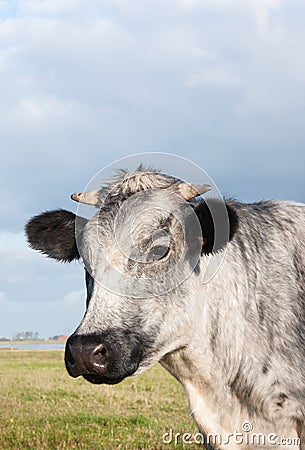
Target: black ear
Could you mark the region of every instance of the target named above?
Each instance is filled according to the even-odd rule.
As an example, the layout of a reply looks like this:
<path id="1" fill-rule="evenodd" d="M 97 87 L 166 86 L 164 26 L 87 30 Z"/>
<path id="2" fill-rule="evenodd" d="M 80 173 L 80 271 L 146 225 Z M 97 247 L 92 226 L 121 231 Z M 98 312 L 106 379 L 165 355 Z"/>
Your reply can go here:
<path id="1" fill-rule="evenodd" d="M 206 201 L 202 201 L 196 205 L 194 209 L 197 215 L 201 225 L 203 244 L 202 251 L 204 254 L 208 254 L 216 252 L 224 248 L 233 237 L 238 227 L 238 215 L 233 205 L 226 201 L 222 201 L 218 199 L 207 199 Z"/>
<path id="2" fill-rule="evenodd" d="M 75 234 L 75 219 L 77 218 L 77 225 L 82 227 L 86 224 L 87 219 L 77 217 L 74 213 L 60 209 L 59 210 L 47 211 L 30 219 L 25 226 L 25 230 L 29 245 L 34 249 L 40 251 L 49 257 L 64 262 L 69 262 L 80 257 L 77 246 Z"/>

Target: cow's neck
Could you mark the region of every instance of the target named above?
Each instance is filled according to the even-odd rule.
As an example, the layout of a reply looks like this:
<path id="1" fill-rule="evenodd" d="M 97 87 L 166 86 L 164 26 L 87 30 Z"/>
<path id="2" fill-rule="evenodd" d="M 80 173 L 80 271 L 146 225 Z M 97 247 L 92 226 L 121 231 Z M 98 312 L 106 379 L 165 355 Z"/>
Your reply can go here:
<path id="1" fill-rule="evenodd" d="M 191 413 L 200 428 L 205 434 L 218 433 L 225 437 L 229 434 L 243 432 L 242 424 L 246 422 L 251 424 L 255 433 L 262 433 L 266 436 L 275 433 L 280 436 L 292 439 L 297 437 L 296 425 L 288 419 L 291 415 L 287 410 L 287 420 L 283 412 L 283 421 L 273 422 L 272 405 L 276 404 L 277 400 L 276 390 L 279 386 L 274 385 L 271 371 L 269 380 L 266 376 L 264 385 L 258 384 L 251 394 L 257 401 L 252 402 L 244 398 L 247 394 L 247 378 L 249 374 L 255 378 L 255 342 L 250 339 L 248 335 L 247 323 L 244 316 L 248 312 L 242 309 L 240 299 L 247 298 L 250 294 L 247 278 L 240 275 L 237 283 L 235 277 L 236 270 L 229 270 L 228 264 L 233 265 L 234 261 L 227 258 L 214 278 L 207 284 L 193 282 L 192 291 L 201 294 L 201 299 L 196 298 L 190 309 L 193 313 L 193 327 L 190 327 L 187 345 L 165 355 L 160 362 L 176 379 L 182 383 L 187 394 Z M 256 446 L 236 444 L 232 442 L 220 447 L 224 449 L 237 450 L 256 448 Z M 300 447 L 292 445 L 288 446 L 264 445 L 264 450 L 276 448 L 294 450 Z M 261 405 L 264 399 L 267 407 L 263 411 L 257 412 L 252 404 Z M 244 388 L 244 394 L 238 390 L 238 381 L 242 380 Z M 225 278 L 221 276 L 223 271 L 228 274 Z M 268 400 L 266 403 L 266 391 L 268 391 Z"/>
<path id="2" fill-rule="evenodd" d="M 240 420 L 240 406 L 228 391 L 226 396 L 222 390 L 215 389 L 215 381 L 209 374 L 211 368 L 203 367 L 207 362 L 202 358 L 202 364 L 195 363 L 193 358 L 194 352 L 186 348 L 169 354 L 162 359 L 161 363 L 176 379 L 182 383 L 188 397 L 190 412 L 199 427 L 205 434 L 218 433 L 225 435 L 236 429 Z M 238 446 L 227 444 L 226 448 L 230 450 L 240 450 L 242 446 Z M 225 408 L 220 406 L 226 404 Z M 225 401 L 223 397 L 227 397 Z"/>
<path id="3" fill-rule="evenodd" d="M 296 429 L 287 423 L 287 427 L 275 429 L 275 425 L 264 419 L 259 417 L 253 412 L 247 411 L 240 402 L 229 387 L 224 384 L 222 385 L 218 382 L 217 367 L 214 367 L 214 374 L 211 367 L 203 367 L 206 363 L 204 355 L 201 359 L 201 364 L 199 358 L 194 357 L 194 349 L 185 348 L 166 355 L 160 362 L 176 379 L 182 383 L 188 397 L 190 412 L 202 432 L 206 435 L 216 435 L 220 434 L 222 442 L 220 446 L 216 436 L 216 441 L 211 441 L 212 447 L 231 450 L 258 449 L 256 445 L 247 444 L 239 442 L 237 444 L 232 436 L 237 433 L 242 433 L 244 437 L 238 437 L 237 440 L 244 439 L 250 434 L 243 432 L 243 424 L 248 423 L 252 425 L 254 433 L 263 433 L 266 437 L 270 434 L 276 433 L 280 436 L 293 439 L 298 437 Z M 299 449 L 299 445 L 267 445 L 267 443 L 261 448 L 268 449 L 295 450 Z"/>

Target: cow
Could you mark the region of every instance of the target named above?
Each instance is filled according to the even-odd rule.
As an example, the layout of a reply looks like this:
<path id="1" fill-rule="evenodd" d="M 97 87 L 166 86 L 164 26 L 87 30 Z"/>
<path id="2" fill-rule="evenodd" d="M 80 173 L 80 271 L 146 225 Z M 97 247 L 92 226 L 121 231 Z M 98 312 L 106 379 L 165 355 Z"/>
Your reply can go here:
<path id="1" fill-rule="evenodd" d="M 213 198 L 210 185 L 190 184 L 172 176 L 140 166 L 133 171 L 122 171 L 109 180 L 98 190 L 72 194 L 73 200 L 96 206 L 95 213 L 89 220 L 66 210 L 47 211 L 30 219 L 25 228 L 29 245 L 51 258 L 64 262 L 81 259 L 85 265 L 87 291 L 86 312 L 79 326 L 66 342 L 65 364 L 70 377 L 82 376 L 93 384 L 116 384 L 128 376 L 140 374 L 158 362 L 182 384 L 187 395 L 191 414 L 205 436 L 214 438 L 213 446 L 223 449 L 253 449 L 263 444 L 266 449 L 276 448 L 305 449 L 305 374 L 303 366 L 305 358 L 305 204 L 271 200 L 248 204 L 229 199 Z"/>

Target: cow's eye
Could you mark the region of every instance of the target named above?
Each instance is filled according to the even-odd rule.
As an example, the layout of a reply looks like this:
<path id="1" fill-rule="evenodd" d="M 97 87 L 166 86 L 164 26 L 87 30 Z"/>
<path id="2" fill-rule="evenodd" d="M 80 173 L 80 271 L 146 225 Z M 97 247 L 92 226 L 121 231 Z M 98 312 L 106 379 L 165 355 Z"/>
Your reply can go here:
<path id="1" fill-rule="evenodd" d="M 151 262 L 160 260 L 165 258 L 168 254 L 170 249 L 168 245 L 155 245 L 155 246 L 151 248 L 147 255 L 147 262 Z"/>

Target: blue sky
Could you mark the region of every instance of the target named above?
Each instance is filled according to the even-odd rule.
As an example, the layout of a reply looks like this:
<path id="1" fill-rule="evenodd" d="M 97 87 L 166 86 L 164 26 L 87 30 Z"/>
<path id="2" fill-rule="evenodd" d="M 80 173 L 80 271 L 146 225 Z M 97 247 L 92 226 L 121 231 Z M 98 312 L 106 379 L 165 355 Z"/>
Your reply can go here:
<path id="1" fill-rule="evenodd" d="M 275 198 L 304 201 L 305 133 L 305 3 L 300 0 L 161 0 L 150 2 L 139 0 L 73 0 L 0 0 L 0 68 L 1 198 L 2 212 L 0 226 L 0 335 L 11 336 L 19 330 L 39 331 L 40 336 L 63 333 L 69 335 L 77 325 L 84 311 L 84 291 L 83 270 L 80 264 L 63 265 L 46 259 L 27 248 L 23 233 L 23 225 L 29 217 L 44 210 L 60 207 L 75 211 L 76 207 L 69 198 L 71 193 L 82 189 L 99 170 L 116 159 L 138 152 L 168 152 L 189 158 L 209 173 L 224 194 L 246 201 Z"/>

